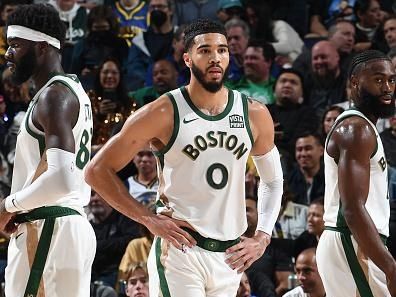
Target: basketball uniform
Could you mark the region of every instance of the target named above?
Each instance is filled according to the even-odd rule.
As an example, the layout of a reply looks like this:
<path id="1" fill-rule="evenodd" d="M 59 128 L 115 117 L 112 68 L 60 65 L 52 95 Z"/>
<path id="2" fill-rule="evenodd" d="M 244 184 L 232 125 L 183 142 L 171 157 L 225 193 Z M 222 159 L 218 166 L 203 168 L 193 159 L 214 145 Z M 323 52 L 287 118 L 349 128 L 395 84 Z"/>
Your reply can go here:
<path id="1" fill-rule="evenodd" d="M 338 167 L 335 161 L 327 152 L 327 146 L 329 138 L 333 130 L 331 130 L 327 139 L 324 158 L 326 183 L 324 212 L 325 230 L 320 238 L 317 251 L 317 264 L 327 296 L 337 297 L 350 296 L 370 297 L 377 296 L 390 296 L 386 283 L 385 274 L 364 254 L 349 230 L 344 218 L 338 185 Z M 390 212 L 387 191 L 387 170 L 383 146 L 375 125 L 359 111 L 352 109 L 344 112 L 338 117 L 333 127 L 347 118 L 353 116 L 357 116 L 366 120 L 376 132 L 377 148 L 370 160 L 370 178 L 369 191 L 365 207 L 376 227 L 381 238 L 385 240 L 389 233 L 389 218 Z"/>
<path id="2" fill-rule="evenodd" d="M 148 260 L 148 266 L 150 278 L 150 296 L 195 296 L 235 296 L 241 276 L 224 262 L 226 258 L 225 249 L 237 243 L 239 238 L 245 231 L 247 227 L 245 208 L 245 195 L 244 182 L 247 158 L 252 147 L 253 140 L 249 125 L 247 97 L 236 91 L 228 90 L 228 102 L 223 112 L 215 116 L 206 115 L 193 104 L 186 89 L 182 87 L 167 94 L 173 105 L 174 113 L 174 129 L 169 143 L 160 151 L 156 153 L 160 183 L 157 204 L 157 212 L 188 222 L 195 230 L 195 238 L 199 238 L 197 246 L 184 252 L 177 249 L 168 242 L 160 238 L 155 238 Z"/>
<path id="3" fill-rule="evenodd" d="M 93 126 L 90 100 L 75 75 L 55 75 L 36 93 L 32 100 L 21 126 L 17 141 L 11 193 L 16 193 L 30 185 L 46 146 L 44 133 L 35 127 L 32 120 L 32 114 L 42 92 L 49 86 L 55 83 L 65 85 L 79 99 L 79 112 L 78 119 L 73 129 L 76 157 L 74 170 L 76 185 L 74 190 L 59 200 L 57 204 L 36 209 L 40 212 L 67 207 L 77 214 L 58 217 L 54 220 L 52 235 L 43 229 L 46 219 L 39 219 L 20 224 L 16 232 L 11 235 L 8 252 L 8 264 L 5 277 L 6 285 L 5 291 L 7 297 L 36 296 L 29 293 L 28 286 L 39 285 L 37 281 L 33 285 L 30 279 L 31 268 L 33 263 L 43 257 L 43 249 L 37 248 L 43 236 L 49 236 L 50 243 L 44 268 L 37 296 L 66 297 L 74 296 L 79 297 L 89 297 L 91 266 L 94 258 L 96 247 L 96 239 L 92 228 L 85 215 L 83 208 L 88 204 L 90 197 L 90 188 L 84 181 L 83 171 L 90 158 L 91 139 Z"/>

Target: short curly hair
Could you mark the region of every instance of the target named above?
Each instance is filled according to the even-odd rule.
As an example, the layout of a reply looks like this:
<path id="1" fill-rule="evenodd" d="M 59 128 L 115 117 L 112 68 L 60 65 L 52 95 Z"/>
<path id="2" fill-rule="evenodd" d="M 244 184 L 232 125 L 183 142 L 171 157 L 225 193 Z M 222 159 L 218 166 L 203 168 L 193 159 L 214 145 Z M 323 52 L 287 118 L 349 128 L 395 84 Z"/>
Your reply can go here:
<path id="1" fill-rule="evenodd" d="M 198 35 L 210 33 L 218 33 L 223 35 L 226 36 L 226 31 L 223 25 L 217 22 L 207 19 L 199 19 L 189 24 L 184 31 L 184 47 L 186 51 L 190 50 L 194 43 L 194 38 Z"/>
<path id="2" fill-rule="evenodd" d="M 13 25 L 17 25 L 26 27 L 46 34 L 59 40 L 62 44 L 65 38 L 66 29 L 64 23 L 60 20 L 59 13 L 51 5 L 45 4 L 33 4 L 29 5 L 20 5 L 9 17 L 7 21 L 7 26 Z"/>

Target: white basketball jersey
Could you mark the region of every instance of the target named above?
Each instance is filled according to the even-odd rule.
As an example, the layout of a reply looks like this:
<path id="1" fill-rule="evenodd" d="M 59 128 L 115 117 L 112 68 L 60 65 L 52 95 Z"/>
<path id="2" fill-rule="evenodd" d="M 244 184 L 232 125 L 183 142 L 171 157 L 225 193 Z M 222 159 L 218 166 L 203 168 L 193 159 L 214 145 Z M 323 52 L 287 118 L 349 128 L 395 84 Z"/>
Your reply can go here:
<path id="1" fill-rule="evenodd" d="M 337 118 L 333 128 L 344 119 L 351 116 L 358 116 L 365 119 L 371 125 L 375 132 L 377 143 L 377 150 L 370 160 L 370 172 L 369 191 L 365 207 L 374 223 L 379 233 L 388 236 L 389 234 L 389 220 L 390 212 L 388 196 L 388 190 L 387 167 L 384 151 L 381 139 L 375 126 L 372 122 L 359 111 L 351 109 L 344 112 Z M 341 207 L 340 195 L 338 185 L 338 166 L 333 158 L 327 154 L 328 135 L 324 157 L 325 171 L 325 206 L 324 220 L 326 226 L 337 227 L 347 227 Z M 331 135 L 332 131 L 328 134 Z"/>
<path id="2" fill-rule="evenodd" d="M 203 236 L 219 240 L 232 240 L 243 234 L 247 227 L 245 207 L 245 190 L 244 186 L 246 165 L 247 159 L 252 146 L 253 140 L 249 124 L 247 98 L 236 91 L 229 90 L 228 101 L 227 105 L 223 112 L 215 116 L 206 115 L 195 106 L 191 100 L 186 89 L 183 87 L 168 93 L 174 108 L 174 130 L 168 145 L 161 151 L 156 154 L 159 162 L 159 177 L 160 181 L 159 198 L 167 206 L 158 209 L 158 213 L 170 210 L 172 217 L 187 221 Z"/>
<path id="3" fill-rule="evenodd" d="M 21 125 L 17 140 L 11 193 L 17 192 L 25 188 L 30 185 L 46 146 L 45 141 L 44 133 L 34 126 L 32 119 L 32 113 L 39 99 L 41 93 L 49 86 L 54 83 L 60 83 L 68 87 L 75 95 L 78 99 L 80 105 L 78 119 L 72 131 L 74 136 L 75 146 L 75 154 L 76 158 L 74 171 L 76 183 L 75 191 L 71 192 L 58 202 L 57 205 L 81 208 L 89 203 L 90 195 L 90 186 L 84 182 L 83 170 L 90 159 L 91 143 L 93 128 L 91 105 L 90 100 L 75 75 L 56 75 L 49 80 L 36 94 L 31 101 L 27 112 Z"/>

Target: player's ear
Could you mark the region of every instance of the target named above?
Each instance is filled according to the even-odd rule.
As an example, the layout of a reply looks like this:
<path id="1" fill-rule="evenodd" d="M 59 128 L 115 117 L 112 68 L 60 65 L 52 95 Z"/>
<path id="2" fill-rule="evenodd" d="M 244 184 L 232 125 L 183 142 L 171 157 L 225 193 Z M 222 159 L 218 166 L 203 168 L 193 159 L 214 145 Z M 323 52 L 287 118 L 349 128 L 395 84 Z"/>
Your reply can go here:
<path id="1" fill-rule="evenodd" d="M 37 42 L 37 46 L 39 53 L 40 54 L 41 54 L 45 53 L 48 49 L 50 45 L 46 42 Z"/>
<path id="2" fill-rule="evenodd" d="M 183 56 L 184 61 L 187 67 L 191 68 L 192 66 L 192 61 L 190 56 L 189 53 L 184 53 Z"/>
<path id="3" fill-rule="evenodd" d="M 352 75 L 350 79 L 350 88 L 352 89 L 356 89 L 358 85 L 358 78 L 354 75 Z"/>

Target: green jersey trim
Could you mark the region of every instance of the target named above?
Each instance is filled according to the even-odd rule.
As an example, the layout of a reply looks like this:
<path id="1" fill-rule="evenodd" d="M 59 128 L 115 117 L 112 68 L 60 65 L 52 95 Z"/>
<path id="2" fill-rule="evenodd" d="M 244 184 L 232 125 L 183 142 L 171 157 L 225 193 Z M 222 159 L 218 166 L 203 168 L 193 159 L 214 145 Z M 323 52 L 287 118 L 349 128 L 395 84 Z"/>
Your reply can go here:
<path id="1" fill-rule="evenodd" d="M 194 112 L 200 117 L 206 120 L 211 121 L 217 121 L 222 119 L 226 117 L 232 108 L 234 100 L 234 95 L 232 90 L 228 90 L 228 100 L 226 108 L 220 113 L 219 114 L 214 116 L 208 115 L 199 110 L 194 104 L 191 99 L 185 87 L 181 87 L 180 90 L 187 103 Z"/>
<path id="2" fill-rule="evenodd" d="M 163 297 L 171 297 L 167 281 L 165 275 L 164 267 L 161 262 L 160 257 L 161 259 L 161 238 L 157 237 L 156 240 L 155 247 L 156 261 L 157 271 L 159 276 L 160 286 L 161 292 Z"/>
<path id="3" fill-rule="evenodd" d="M 249 120 L 248 107 L 248 99 L 246 95 L 242 93 L 241 93 L 243 108 L 244 117 L 246 129 L 250 139 L 252 147 L 253 147 L 254 141 L 253 135 L 251 129 Z"/>
<path id="4" fill-rule="evenodd" d="M 368 282 L 362 268 L 359 263 L 358 259 L 356 255 L 350 235 L 347 235 L 343 233 L 340 233 L 342 243 L 347 260 L 349 266 L 356 285 L 361 297 L 374 297 Z"/>
<path id="5" fill-rule="evenodd" d="M 173 131 L 171 137 L 169 141 L 165 146 L 165 147 L 158 151 L 156 151 L 153 153 L 157 156 L 163 155 L 169 151 L 174 143 L 178 134 L 180 123 L 179 114 L 175 98 L 173 96 L 170 92 L 166 93 L 172 104 L 174 113 L 174 124 Z"/>

